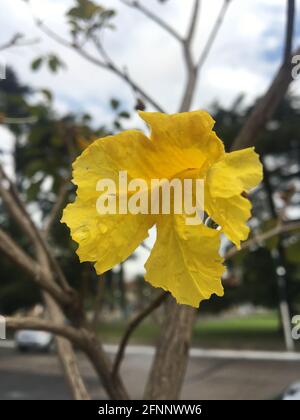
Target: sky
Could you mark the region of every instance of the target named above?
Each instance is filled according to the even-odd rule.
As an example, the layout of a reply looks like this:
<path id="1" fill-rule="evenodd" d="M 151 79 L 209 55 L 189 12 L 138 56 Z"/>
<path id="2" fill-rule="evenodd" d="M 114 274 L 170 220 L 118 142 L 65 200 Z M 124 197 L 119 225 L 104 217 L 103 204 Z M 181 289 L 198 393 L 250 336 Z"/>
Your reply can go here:
<path id="1" fill-rule="evenodd" d="M 57 33 L 66 36 L 65 13 L 72 4 L 73 0 L 30 0 L 31 7 L 23 0 L 1 0 L 0 27 L 0 45 L 6 41 L 16 32 L 20 32 L 30 39 L 39 39 L 38 43 L 30 47 L 14 48 L 1 53 L 0 59 L 16 70 L 21 81 L 34 87 L 51 89 L 54 95 L 54 108 L 61 113 L 69 112 L 90 113 L 93 117 L 96 125 L 101 125 L 111 121 L 110 99 L 117 96 L 122 102 L 124 107 L 132 111 L 135 101 L 132 91 L 116 76 L 87 62 L 73 51 L 57 44 L 45 36 L 35 27 L 33 16 L 42 20 Z M 264 92 L 278 68 L 282 56 L 286 7 L 286 0 L 232 0 L 217 39 L 206 63 L 201 71 L 192 109 L 209 109 L 215 100 L 228 108 L 239 94 L 245 94 L 245 104 L 249 103 Z M 118 0 L 98 0 L 98 4 L 118 10 L 114 20 L 115 30 L 107 31 L 104 37 L 104 42 L 109 53 L 120 66 L 126 68 L 132 78 L 145 88 L 170 114 L 177 111 L 183 91 L 185 76 L 185 69 L 180 47 L 174 39 L 167 33 L 136 11 L 125 6 Z M 194 0 L 168 0 L 164 6 L 157 0 L 139 0 L 184 35 L 186 30 Z M 201 12 L 193 47 L 194 56 L 199 58 L 224 0 L 201 0 Z M 35 57 L 55 51 L 66 63 L 67 69 L 53 75 L 45 68 L 37 73 L 31 71 L 30 64 Z M 127 269 L 129 276 L 141 267 L 148 253 L 144 250 L 139 250 L 139 260 L 128 262 Z M 9 150 L 12 146 L 11 139 L 4 127 L 0 127 L 0 141 L 1 149 Z M 300 44 L 300 12 L 297 16 L 295 46 Z M 300 82 L 295 82 L 292 90 L 300 92 Z M 144 128 L 135 116 L 131 123 Z M 299 11 L 300 0 L 296 1 Z"/>

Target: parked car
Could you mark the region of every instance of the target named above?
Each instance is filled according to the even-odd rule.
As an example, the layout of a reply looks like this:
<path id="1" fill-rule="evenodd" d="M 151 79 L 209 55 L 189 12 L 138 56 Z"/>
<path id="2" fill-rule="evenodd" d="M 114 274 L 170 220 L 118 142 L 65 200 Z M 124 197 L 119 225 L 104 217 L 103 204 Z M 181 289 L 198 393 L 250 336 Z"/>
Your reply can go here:
<path id="1" fill-rule="evenodd" d="M 19 351 L 24 352 L 31 350 L 36 350 L 46 352 L 50 351 L 53 341 L 53 336 L 51 333 L 39 331 L 27 330 L 19 330 L 15 335 L 15 346 Z"/>
<path id="2" fill-rule="evenodd" d="M 300 382 L 296 382 L 289 386 L 284 392 L 282 396 L 282 400 L 300 400 Z"/>

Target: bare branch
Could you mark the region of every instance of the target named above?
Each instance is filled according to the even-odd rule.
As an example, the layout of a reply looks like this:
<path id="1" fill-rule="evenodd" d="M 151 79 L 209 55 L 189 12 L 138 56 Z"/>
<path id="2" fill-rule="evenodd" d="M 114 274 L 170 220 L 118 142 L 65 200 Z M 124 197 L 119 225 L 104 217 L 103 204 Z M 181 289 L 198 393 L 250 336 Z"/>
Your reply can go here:
<path id="1" fill-rule="evenodd" d="M 252 146 L 256 143 L 259 135 L 264 128 L 266 124 L 273 116 L 282 100 L 285 96 L 291 83 L 293 80 L 292 75 L 291 58 L 288 63 L 282 66 L 275 77 L 266 93 L 259 101 L 251 113 L 234 142 L 231 150 L 236 150 Z M 294 56 L 300 54 L 300 47 L 298 50 L 294 52 Z"/>
<path id="2" fill-rule="evenodd" d="M 280 223 L 274 228 L 260 234 L 256 235 L 252 238 L 241 244 L 241 249 L 238 249 L 235 247 L 230 248 L 226 253 L 224 258 L 229 259 L 233 257 L 241 251 L 248 249 L 256 245 L 260 245 L 264 242 L 275 237 L 284 233 L 292 232 L 300 229 L 300 222 Z"/>
<path id="3" fill-rule="evenodd" d="M 224 0 L 222 7 L 214 25 L 211 33 L 206 44 L 198 62 L 197 67 L 200 71 L 206 61 L 220 29 L 224 20 L 226 13 L 230 4 L 231 0 Z"/>
<path id="4" fill-rule="evenodd" d="M 263 130 L 267 123 L 273 116 L 281 102 L 285 96 L 292 81 L 293 81 L 292 72 L 292 56 L 300 54 L 300 46 L 291 56 L 291 51 L 293 39 L 295 8 L 295 2 L 292 0 L 287 0 L 288 4 L 287 12 L 286 33 L 285 45 L 283 63 L 266 93 L 260 100 L 255 107 L 248 118 L 234 142 L 231 150 L 237 150 L 245 147 L 252 146 L 256 143 L 259 133 Z"/>
<path id="5" fill-rule="evenodd" d="M 35 116 L 24 117 L 20 118 L 8 117 L 3 116 L 1 117 L 0 118 L 0 123 L 12 125 L 25 124 L 35 124 L 38 120 L 39 119 Z"/>
<path id="6" fill-rule="evenodd" d="M 1 252 L 5 255 L 11 260 L 18 266 L 25 271 L 36 284 L 57 299 L 60 303 L 65 305 L 70 303 L 69 297 L 63 294 L 61 290 L 55 283 L 51 283 L 46 272 L 42 269 L 40 265 L 24 252 L 1 228 L 0 230 L 0 248 Z"/>
<path id="7" fill-rule="evenodd" d="M 36 20 L 38 27 L 48 36 L 54 40 L 58 43 L 68 48 L 72 49 L 81 56 L 87 60 L 95 65 L 111 72 L 116 75 L 130 86 L 133 90 L 137 92 L 150 104 L 157 110 L 161 112 L 164 112 L 163 108 L 148 94 L 144 91 L 145 90 L 130 78 L 127 73 L 120 68 L 114 63 L 108 63 L 102 60 L 100 60 L 85 50 L 81 48 L 81 46 L 73 42 L 66 40 L 57 34 L 49 28 L 40 20 Z"/>
<path id="8" fill-rule="evenodd" d="M 118 375 L 123 358 L 125 353 L 126 347 L 131 336 L 136 329 L 146 317 L 147 317 L 165 301 L 169 294 L 166 292 L 162 292 L 141 312 L 130 322 L 124 334 L 119 346 L 118 351 L 116 355 L 114 364 L 113 369 L 113 376 Z"/>
<path id="9" fill-rule="evenodd" d="M 38 229 L 29 216 L 24 205 L 21 200 L 14 184 L 5 173 L 1 165 L 0 166 L 0 195 L 2 198 L 11 215 L 15 220 L 24 233 L 32 243 L 36 250 L 38 255 L 44 260 L 44 255 L 47 257 L 56 275 L 57 279 L 62 287 L 61 294 L 63 290 L 71 297 L 72 295 L 75 303 L 76 296 L 76 292 L 69 286 L 67 281 L 51 250 L 49 248 L 47 243 Z M 9 185 L 9 190 L 4 185 L 5 181 Z"/>
<path id="10" fill-rule="evenodd" d="M 134 8 L 142 13 L 148 18 L 157 24 L 163 29 L 166 31 L 179 42 L 183 42 L 183 39 L 177 31 L 166 22 L 162 20 L 159 16 L 155 15 L 150 9 L 148 9 L 138 1 L 134 0 L 133 1 L 125 0 L 119 0 L 120 2 L 129 7 Z"/>
<path id="11" fill-rule="evenodd" d="M 82 345 L 83 337 L 79 330 L 65 324 L 55 323 L 52 321 L 37 318 L 29 317 L 26 318 L 10 317 L 5 318 L 7 328 L 15 330 L 28 329 L 38 331 L 44 331 L 52 333 L 56 335 L 61 336 L 69 340 L 78 346 Z"/>
<path id="12" fill-rule="evenodd" d="M 197 25 L 199 15 L 200 5 L 200 0 L 194 0 L 194 7 L 193 9 L 189 27 L 187 36 L 185 40 L 186 43 L 190 45 L 193 40 L 195 33 Z"/>
<path id="13" fill-rule="evenodd" d="M 47 238 L 49 234 L 52 227 L 57 220 L 62 209 L 65 203 L 69 185 L 70 180 L 68 179 L 67 179 L 63 181 L 57 196 L 56 201 L 43 228 L 44 237 Z"/>
<path id="14" fill-rule="evenodd" d="M 30 40 L 24 40 L 22 34 L 16 33 L 18 34 L 13 35 L 7 42 L 1 45 L 0 46 L 0 51 L 2 51 L 8 49 L 12 47 L 17 47 L 30 46 L 40 41 L 36 39 Z"/>
<path id="15" fill-rule="evenodd" d="M 295 0 L 288 0 L 287 3 L 287 17 L 286 32 L 286 36 L 284 53 L 284 57 L 283 62 L 287 64 L 289 60 L 292 52 L 293 38 L 294 33 L 295 13 Z"/>
<path id="16" fill-rule="evenodd" d="M 16 192 L 12 187 L 12 183 L 7 176 L 4 171 L 0 164 L 0 195 L 2 198 L 5 205 L 14 219 L 15 219 L 25 235 L 28 237 L 34 246 L 38 246 L 38 240 L 33 229 L 32 228 L 32 224 L 29 218 L 25 217 L 26 211 L 20 207 L 20 201 L 16 202 L 14 195 Z"/>
<path id="17" fill-rule="evenodd" d="M 98 277 L 97 285 L 97 289 L 95 298 L 93 304 L 93 318 L 91 324 L 93 330 L 97 332 L 98 321 L 99 323 L 99 318 L 102 307 L 102 302 L 104 298 L 105 284 L 105 277 L 106 276 L 102 275 Z"/>
<path id="18" fill-rule="evenodd" d="M 184 92 L 179 111 L 182 112 L 189 111 L 191 106 L 196 87 L 198 76 L 198 70 L 194 62 L 191 45 L 195 32 L 197 24 L 199 14 L 200 4 L 200 0 L 195 0 L 195 1 L 188 32 L 187 37 L 183 42 L 183 53 L 186 67 L 187 71 L 187 80 Z"/>
<path id="19" fill-rule="evenodd" d="M 91 399 L 87 390 L 80 371 L 78 361 L 71 341 L 69 340 L 76 337 L 73 330 L 68 329 L 68 333 L 72 335 L 67 339 L 60 336 L 56 336 L 56 340 L 58 355 L 69 387 L 75 400 L 89 400 Z M 65 316 L 62 310 L 54 299 L 48 294 L 44 293 L 43 296 L 52 322 L 56 325 L 65 326 Z M 78 344 L 80 344 L 79 340 Z"/>
<path id="20" fill-rule="evenodd" d="M 151 251 L 151 247 L 150 247 L 144 242 L 142 242 L 141 245 L 144 249 L 150 252 Z"/>

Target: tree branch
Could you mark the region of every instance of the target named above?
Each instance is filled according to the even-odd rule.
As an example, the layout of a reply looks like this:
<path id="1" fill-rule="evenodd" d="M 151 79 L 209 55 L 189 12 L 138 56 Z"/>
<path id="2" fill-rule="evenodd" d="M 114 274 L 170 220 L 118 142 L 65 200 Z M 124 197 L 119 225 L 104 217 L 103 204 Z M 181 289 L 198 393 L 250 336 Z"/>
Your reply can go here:
<path id="1" fill-rule="evenodd" d="M 190 22 L 187 36 L 183 42 L 183 53 L 186 67 L 187 71 L 187 80 L 183 96 L 180 107 L 179 112 L 184 112 L 189 110 L 191 106 L 197 82 L 198 76 L 198 70 L 194 62 L 191 45 L 195 32 L 199 15 L 200 4 L 200 0 L 195 0 Z"/>
<path id="2" fill-rule="evenodd" d="M 46 239 L 49 235 L 52 227 L 57 220 L 62 209 L 65 203 L 69 185 L 70 180 L 68 179 L 67 179 L 63 181 L 57 196 L 56 201 L 52 208 L 48 218 L 44 224 L 43 233 Z"/>
<path id="3" fill-rule="evenodd" d="M 258 135 L 264 128 L 267 123 L 273 116 L 281 102 L 285 96 L 292 81 L 293 81 L 292 72 L 292 56 L 300 54 L 300 47 L 291 55 L 291 50 L 293 38 L 293 34 L 295 10 L 295 2 L 292 0 L 287 0 L 288 7 L 287 11 L 286 34 L 283 63 L 264 96 L 261 98 L 251 113 L 234 142 L 232 146 L 232 150 L 237 150 L 254 145 L 258 139 Z"/>
<path id="4" fill-rule="evenodd" d="M 18 33 L 14 35 L 13 35 L 10 40 L 9 40 L 5 43 L 1 45 L 0 46 L 0 51 L 2 51 L 8 49 L 12 47 L 16 47 L 29 46 L 39 42 L 39 40 L 26 40 L 20 41 L 23 39 L 23 35 Z"/>
<path id="5" fill-rule="evenodd" d="M 129 323 L 121 341 L 115 359 L 113 367 L 113 376 L 118 375 L 128 342 L 133 333 L 143 320 L 147 317 L 165 301 L 169 294 L 166 292 L 162 292 L 141 312 Z"/>
<path id="6" fill-rule="evenodd" d="M 223 5 L 218 16 L 214 25 L 212 31 L 209 36 L 208 40 L 200 57 L 197 66 L 198 70 L 201 70 L 203 66 L 206 61 L 220 29 L 224 20 L 226 13 L 230 4 L 231 0 L 224 0 Z"/>
<path id="7" fill-rule="evenodd" d="M 38 120 L 39 119 L 35 116 L 24 117 L 20 118 L 8 117 L 2 116 L 4 117 L 0 117 L 0 123 L 11 125 L 24 124 L 35 124 Z"/>
<path id="8" fill-rule="evenodd" d="M 238 249 L 235 247 L 230 248 L 226 253 L 224 257 L 226 260 L 231 258 L 240 252 L 247 249 L 251 248 L 252 246 L 259 245 L 266 241 L 284 233 L 292 232 L 300 229 L 300 222 L 280 223 L 274 228 L 267 231 L 254 236 L 254 237 L 241 244 L 241 249 Z"/>
<path id="9" fill-rule="evenodd" d="M 260 99 L 248 118 L 234 142 L 232 146 L 232 150 L 236 150 L 252 146 L 257 142 L 259 134 L 264 128 L 266 124 L 273 116 L 282 100 L 285 96 L 292 81 L 293 81 L 292 74 L 292 69 L 290 64 L 286 64 L 281 67 L 271 84 L 265 95 Z M 293 54 L 298 56 L 300 53 L 300 48 Z"/>
<path id="10" fill-rule="evenodd" d="M 134 8 L 142 13 L 148 18 L 154 22 L 159 26 L 166 31 L 179 42 L 183 42 L 183 39 L 177 31 L 173 28 L 166 22 L 162 20 L 159 16 L 155 15 L 150 9 L 148 9 L 138 1 L 134 0 L 133 1 L 125 0 L 119 0 L 121 3 L 129 7 Z"/>
<path id="11" fill-rule="evenodd" d="M 286 36 L 284 54 L 283 63 L 287 64 L 289 60 L 292 53 L 293 39 L 294 32 L 295 14 L 295 0 L 288 0 L 287 5 L 287 17 L 286 32 Z"/>
<path id="12" fill-rule="evenodd" d="M 163 108 L 148 94 L 144 90 L 144 89 L 131 79 L 126 72 L 125 72 L 114 63 L 108 63 L 99 59 L 95 57 L 85 50 L 84 50 L 77 44 L 64 39 L 49 28 L 40 20 L 35 20 L 37 25 L 47 36 L 51 38 L 58 43 L 68 48 L 73 50 L 81 56 L 87 60 L 95 65 L 111 72 L 127 83 L 133 90 L 137 92 L 150 104 L 157 110 L 160 112 L 164 112 Z"/>
<path id="13" fill-rule="evenodd" d="M 11 215 L 15 220 L 23 232 L 29 239 L 35 247 L 39 246 L 38 239 L 34 231 L 31 226 L 32 224 L 29 218 L 25 217 L 26 212 L 21 204 L 20 200 L 17 202 L 14 195 L 16 192 L 12 186 L 13 184 L 5 173 L 0 163 L 0 194 L 7 209 Z"/>
<path id="14" fill-rule="evenodd" d="M 50 282 L 47 274 L 40 265 L 24 252 L 1 228 L 0 230 L 0 249 L 4 255 L 5 255 L 18 266 L 25 271 L 36 284 L 44 290 L 53 296 L 59 302 L 64 305 L 70 305 L 70 301 L 69 297 L 62 293 L 61 289 L 57 285 Z"/>
<path id="15" fill-rule="evenodd" d="M 194 0 L 194 7 L 193 9 L 189 27 L 187 36 L 185 40 L 185 42 L 189 45 L 191 45 L 192 42 L 194 37 L 197 25 L 199 15 L 200 5 L 200 0 Z"/>
<path id="16" fill-rule="evenodd" d="M 82 346 L 83 337 L 80 330 L 74 328 L 65 324 L 55 323 L 51 321 L 30 317 L 26 318 L 9 317 L 5 318 L 7 328 L 15 330 L 28 329 L 26 330 L 44 331 L 63 337 L 78 345 L 78 346 Z"/>
<path id="17" fill-rule="evenodd" d="M 56 336 L 56 340 L 58 356 L 62 366 L 65 377 L 73 396 L 74 400 L 89 400 L 91 399 L 87 390 L 79 368 L 79 364 L 72 343 L 71 338 L 75 338 L 73 329 L 72 332 L 68 327 L 68 332 L 70 335 L 69 339 L 65 338 L 60 335 Z M 56 301 L 51 296 L 46 293 L 43 293 L 44 300 L 46 305 L 52 322 L 56 325 L 65 326 L 66 316 Z M 78 345 L 85 343 L 78 341 Z"/>
<path id="18" fill-rule="evenodd" d="M 24 205 L 20 199 L 18 192 L 16 189 L 15 184 L 8 178 L 0 163 L 0 195 L 10 213 L 24 233 L 29 239 L 35 248 L 37 253 L 40 257 L 46 255 L 56 275 L 58 281 L 62 287 L 61 294 L 65 291 L 69 298 L 71 297 L 77 301 L 76 293 L 69 285 L 61 269 L 42 235 L 29 216 Z M 4 183 L 8 184 L 9 190 L 4 184 Z"/>

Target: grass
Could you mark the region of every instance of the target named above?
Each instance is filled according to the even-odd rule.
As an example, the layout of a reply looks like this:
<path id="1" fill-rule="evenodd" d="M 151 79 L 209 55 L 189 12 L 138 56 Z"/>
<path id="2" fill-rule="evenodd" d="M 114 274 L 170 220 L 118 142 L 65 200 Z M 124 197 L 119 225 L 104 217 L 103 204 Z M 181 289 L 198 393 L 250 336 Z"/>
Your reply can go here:
<path id="1" fill-rule="evenodd" d="M 245 317 L 236 317 L 224 319 L 199 320 L 195 326 L 193 339 L 194 345 L 204 347 L 226 348 L 247 349 L 255 349 L 260 350 L 265 349 L 272 350 L 284 350 L 284 345 L 282 335 L 280 331 L 280 324 L 276 312 L 272 312 L 265 314 L 258 314 Z"/>
<path id="2" fill-rule="evenodd" d="M 193 337 L 193 346 L 205 348 L 252 349 L 263 350 L 284 350 L 284 346 L 283 337 L 280 331 L 280 326 L 278 317 L 276 311 L 270 313 L 253 315 L 246 317 L 218 318 L 199 318 L 195 325 Z M 148 320 L 138 327 L 131 338 L 131 343 L 138 344 L 155 344 L 159 333 L 159 326 L 153 322 Z M 127 323 L 122 320 L 108 323 L 101 323 L 99 326 L 99 334 L 101 334 L 102 340 L 108 343 L 118 343 Z"/>

